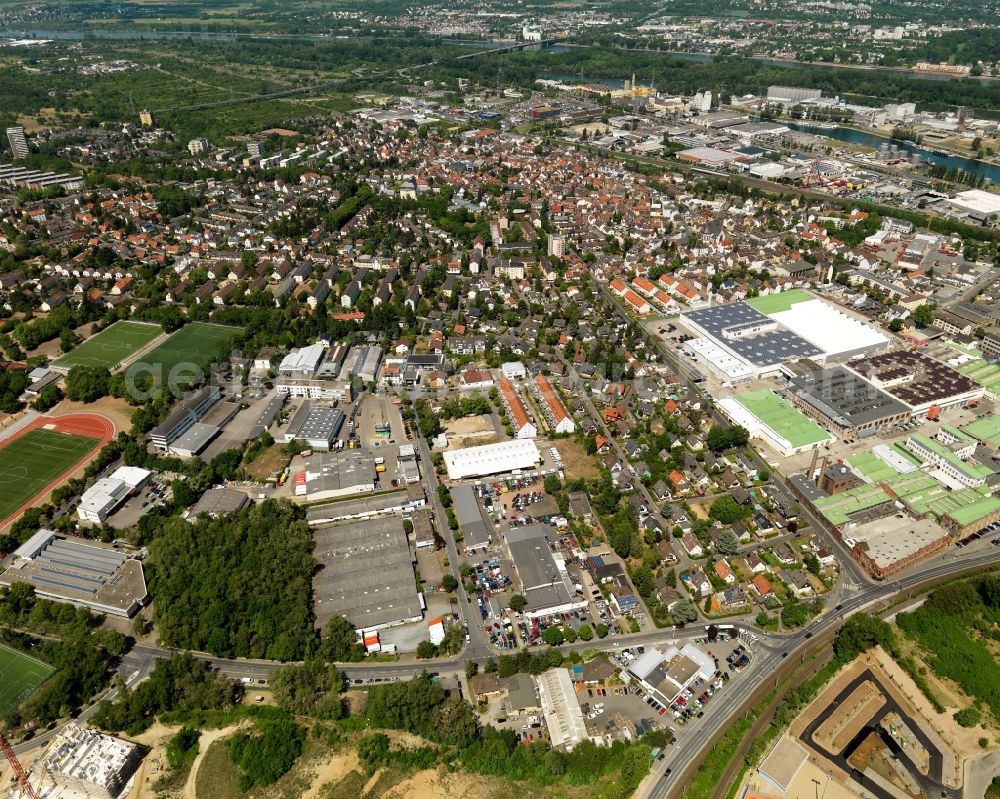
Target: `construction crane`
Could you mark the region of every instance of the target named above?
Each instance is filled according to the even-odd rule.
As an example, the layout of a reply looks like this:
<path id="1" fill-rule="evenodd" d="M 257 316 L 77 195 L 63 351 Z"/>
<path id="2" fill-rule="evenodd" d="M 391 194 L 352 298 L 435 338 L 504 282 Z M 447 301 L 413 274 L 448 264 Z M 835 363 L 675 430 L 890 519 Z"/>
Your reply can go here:
<path id="1" fill-rule="evenodd" d="M 7 738 L 0 731 L 0 748 L 10 765 L 21 789 L 22 795 L 22 799 L 39 799 L 38 795 L 29 782 L 27 776 Z"/>

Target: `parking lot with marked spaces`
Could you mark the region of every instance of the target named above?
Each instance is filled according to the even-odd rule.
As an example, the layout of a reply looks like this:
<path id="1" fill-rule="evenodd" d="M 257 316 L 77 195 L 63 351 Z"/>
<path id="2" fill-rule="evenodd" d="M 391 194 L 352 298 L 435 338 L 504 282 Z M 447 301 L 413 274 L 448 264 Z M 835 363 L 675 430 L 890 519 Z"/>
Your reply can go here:
<path id="1" fill-rule="evenodd" d="M 36 428 L 14 438 L 0 447 L 0 521 L 5 520 L 42 491 L 46 486 L 69 470 L 100 444 L 98 439 L 41 428 Z"/>
<path id="2" fill-rule="evenodd" d="M 92 336 L 55 362 L 55 366 L 69 368 L 76 366 L 100 367 L 113 369 L 156 339 L 163 331 L 161 325 L 129 321 L 118 321 L 102 331 Z"/>
<path id="3" fill-rule="evenodd" d="M 197 322 L 192 322 L 177 331 L 129 367 L 129 374 L 151 374 L 155 378 L 166 379 L 179 364 L 190 365 L 192 369 L 205 371 L 211 363 L 223 354 L 228 342 L 241 332 L 240 328 Z"/>
<path id="4" fill-rule="evenodd" d="M 51 666 L 29 656 L 0 645 L 0 716 L 4 715 L 30 695 L 54 670 Z"/>

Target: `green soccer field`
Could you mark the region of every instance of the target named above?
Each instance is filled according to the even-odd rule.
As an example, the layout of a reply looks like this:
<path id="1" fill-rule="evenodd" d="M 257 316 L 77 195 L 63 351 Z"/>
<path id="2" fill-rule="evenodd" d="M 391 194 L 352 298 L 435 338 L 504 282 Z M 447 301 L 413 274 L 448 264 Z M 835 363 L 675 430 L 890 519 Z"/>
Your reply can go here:
<path id="1" fill-rule="evenodd" d="M 77 347 L 55 362 L 56 366 L 68 367 L 79 366 L 101 367 L 111 369 L 147 345 L 163 332 L 160 325 L 119 320 L 106 329 L 89 338 Z"/>
<path id="2" fill-rule="evenodd" d="M 0 716 L 4 715 L 30 695 L 54 670 L 51 666 L 0 644 Z"/>
<path id="3" fill-rule="evenodd" d="M 149 374 L 162 379 L 168 378 L 175 367 L 189 364 L 198 370 L 205 372 L 210 364 L 222 354 L 231 338 L 241 332 L 240 328 L 197 322 L 192 322 L 175 332 L 165 341 L 147 353 L 129 368 L 129 374 Z"/>
<path id="4" fill-rule="evenodd" d="M 101 442 L 96 439 L 38 428 L 30 431 L 6 443 L 0 441 L 0 520 L 5 519 L 31 500 L 49 484 L 80 461 Z"/>

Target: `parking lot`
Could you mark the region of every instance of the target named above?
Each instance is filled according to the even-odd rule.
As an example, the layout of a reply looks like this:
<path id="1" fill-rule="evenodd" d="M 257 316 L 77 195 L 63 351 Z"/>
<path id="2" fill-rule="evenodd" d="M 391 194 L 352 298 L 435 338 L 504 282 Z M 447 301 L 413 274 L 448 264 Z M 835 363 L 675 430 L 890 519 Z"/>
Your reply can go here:
<path id="1" fill-rule="evenodd" d="M 131 497 L 113 514 L 107 518 L 108 524 L 117 529 L 124 529 L 129 528 L 137 524 L 140 518 L 153 508 L 163 504 L 171 498 L 171 490 L 166 483 L 154 477 L 138 493 Z"/>

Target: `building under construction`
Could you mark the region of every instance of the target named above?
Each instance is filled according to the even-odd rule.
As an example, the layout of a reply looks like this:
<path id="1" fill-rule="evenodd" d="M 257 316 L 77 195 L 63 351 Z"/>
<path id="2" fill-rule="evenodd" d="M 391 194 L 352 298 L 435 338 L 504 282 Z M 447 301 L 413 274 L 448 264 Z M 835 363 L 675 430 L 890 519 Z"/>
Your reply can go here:
<path id="1" fill-rule="evenodd" d="M 115 799 L 120 796 L 141 764 L 147 751 L 144 747 L 97 731 L 87 727 L 72 723 L 65 726 L 49 745 L 41 758 L 27 775 L 28 789 L 18 784 L 7 796 L 11 799 L 33 799 L 32 793 L 40 799 Z"/>

